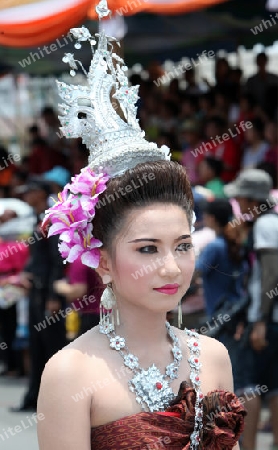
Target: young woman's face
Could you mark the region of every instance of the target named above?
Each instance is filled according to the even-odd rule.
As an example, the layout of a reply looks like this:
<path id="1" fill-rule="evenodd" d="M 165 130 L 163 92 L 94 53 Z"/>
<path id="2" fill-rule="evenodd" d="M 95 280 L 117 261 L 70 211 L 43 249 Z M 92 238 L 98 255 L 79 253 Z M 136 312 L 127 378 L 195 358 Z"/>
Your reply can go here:
<path id="1" fill-rule="evenodd" d="M 189 288 L 194 268 L 195 256 L 192 244 L 190 229 L 186 214 L 179 206 L 154 204 L 131 212 L 120 235 L 116 239 L 113 257 L 108 257 L 113 288 L 117 299 L 123 306 L 125 302 L 132 303 L 153 311 L 168 311 L 174 308 L 185 293 Z"/>

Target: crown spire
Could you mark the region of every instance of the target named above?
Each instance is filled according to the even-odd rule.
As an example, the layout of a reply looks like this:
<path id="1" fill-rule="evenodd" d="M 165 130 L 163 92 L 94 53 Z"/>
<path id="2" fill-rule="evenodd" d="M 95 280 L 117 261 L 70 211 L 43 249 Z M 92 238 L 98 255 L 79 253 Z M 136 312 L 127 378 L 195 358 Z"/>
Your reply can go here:
<path id="1" fill-rule="evenodd" d="M 100 0 L 99 4 L 95 7 L 97 13 L 100 20 L 107 16 L 111 14 L 111 11 L 108 9 L 107 0 Z"/>
<path id="2" fill-rule="evenodd" d="M 70 74 L 74 76 L 79 66 L 87 77 L 87 86 L 69 85 L 63 82 L 57 82 L 59 93 L 64 103 L 59 105 L 62 114 L 59 118 L 62 125 L 61 129 L 64 135 L 69 138 L 81 137 L 83 142 L 90 150 L 89 165 L 96 172 L 105 172 L 111 177 L 119 175 L 129 168 L 133 167 L 141 162 L 170 159 L 169 148 L 163 145 L 160 150 L 155 143 L 150 143 L 144 138 L 145 134 L 140 128 L 137 117 L 138 86 L 129 86 L 128 79 L 126 73 L 128 69 L 125 64 L 123 59 L 113 51 L 113 43 L 121 44 L 114 38 L 107 36 L 103 31 L 95 35 L 98 41 L 92 36 L 86 27 L 70 29 L 70 31 L 76 40 L 75 48 L 80 49 L 83 42 L 89 41 L 93 56 L 88 73 L 80 61 L 76 60 L 73 53 L 66 53 L 62 60 L 70 65 Z M 96 8 L 100 20 L 110 14 L 106 0 L 101 0 Z"/>

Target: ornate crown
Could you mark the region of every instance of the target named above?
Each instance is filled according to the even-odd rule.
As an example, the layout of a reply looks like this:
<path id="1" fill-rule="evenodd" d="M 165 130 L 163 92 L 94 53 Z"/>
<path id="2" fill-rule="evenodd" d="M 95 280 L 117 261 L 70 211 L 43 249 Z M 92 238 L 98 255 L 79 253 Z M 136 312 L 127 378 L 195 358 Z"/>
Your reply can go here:
<path id="1" fill-rule="evenodd" d="M 96 172 L 105 172 L 111 177 L 117 176 L 141 162 L 164 160 L 170 160 L 170 149 L 163 145 L 160 149 L 155 143 L 151 143 L 144 139 L 145 133 L 141 129 L 136 117 L 137 111 L 138 90 L 139 86 L 130 87 L 125 73 L 128 69 L 125 65 L 123 59 L 113 52 L 113 43 L 121 44 L 114 38 L 106 36 L 104 32 L 97 33 L 98 44 L 87 28 L 83 27 L 69 30 L 77 41 L 75 48 L 80 49 L 82 41 L 89 41 L 93 56 L 90 67 L 87 73 L 80 61 L 74 59 L 74 54 L 66 53 L 63 59 L 71 67 L 70 74 L 74 76 L 79 65 L 87 77 L 88 86 L 70 85 L 63 82 L 57 82 L 59 94 L 65 103 L 59 106 L 62 112 L 59 118 L 62 125 L 61 130 L 66 137 L 73 138 L 81 137 L 83 142 L 88 148 L 90 152 L 89 161 L 89 167 Z M 101 0 L 96 9 L 100 19 L 110 14 L 106 0 Z M 117 114 L 120 108 L 122 114 Z"/>
<path id="2" fill-rule="evenodd" d="M 80 49 L 82 41 L 89 41 L 92 49 L 93 57 L 88 74 L 84 68 L 81 62 L 75 59 L 72 53 L 65 54 L 63 61 L 68 63 L 71 67 L 70 74 L 74 76 L 79 65 L 87 77 L 88 86 L 70 85 L 62 82 L 58 82 L 59 93 L 65 103 L 59 105 L 63 113 L 59 117 L 62 125 L 61 129 L 64 135 L 69 138 L 81 137 L 83 142 L 90 149 L 89 165 L 81 170 L 81 173 L 72 178 L 59 195 L 56 203 L 46 211 L 44 223 L 51 222 L 48 236 L 60 234 L 59 250 L 65 262 L 74 262 L 80 255 L 82 263 L 94 268 L 98 267 L 100 256 L 99 247 L 103 244 L 93 236 L 93 220 L 95 216 L 98 197 L 106 189 L 109 178 L 119 175 L 141 162 L 165 160 L 170 160 L 170 152 L 168 147 L 164 146 L 159 149 L 155 143 L 150 143 L 144 139 L 144 133 L 140 128 L 136 115 L 137 109 L 135 105 L 138 99 L 138 87 L 129 87 L 125 73 L 127 69 L 122 58 L 113 52 L 113 42 L 118 42 L 114 38 L 106 36 L 104 32 L 97 34 L 98 44 L 95 51 L 96 40 L 86 27 L 70 29 L 77 41 L 74 48 Z M 110 14 L 106 0 L 101 0 L 96 9 L 100 19 Z M 120 108 L 124 119 L 117 112 Z"/>

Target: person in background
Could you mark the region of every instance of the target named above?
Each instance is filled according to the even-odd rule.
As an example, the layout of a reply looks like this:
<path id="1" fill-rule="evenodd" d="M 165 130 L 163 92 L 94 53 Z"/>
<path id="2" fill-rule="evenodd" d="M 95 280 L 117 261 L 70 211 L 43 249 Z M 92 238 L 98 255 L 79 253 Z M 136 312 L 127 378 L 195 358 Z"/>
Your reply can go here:
<path id="1" fill-rule="evenodd" d="M 225 57 L 217 57 L 215 60 L 215 90 L 227 89 L 231 88 L 231 67 L 228 61 Z"/>
<path id="2" fill-rule="evenodd" d="M 85 144 L 83 144 L 81 139 L 75 139 L 77 140 L 73 140 L 71 149 L 70 162 L 70 171 L 71 175 L 75 175 L 77 173 L 88 163 L 89 151 Z"/>
<path id="3" fill-rule="evenodd" d="M 255 118 L 256 109 L 256 103 L 251 94 L 246 93 L 242 93 L 239 98 L 238 104 L 234 104 L 234 108 L 229 117 L 229 125 L 232 129 L 236 124 L 239 129 L 240 125 L 243 121 L 245 123 L 251 121 Z M 238 146 L 242 155 L 243 150 L 246 145 L 245 136 L 245 132 L 241 133 L 237 133 L 234 139 Z"/>
<path id="4" fill-rule="evenodd" d="M 244 170 L 245 169 L 255 168 L 258 164 L 264 160 L 269 147 L 267 143 L 264 139 L 264 123 L 260 118 L 256 117 L 251 121 L 252 127 L 245 130 L 245 139 L 247 143 L 247 146 L 244 152 L 241 168 Z"/>
<path id="5" fill-rule="evenodd" d="M 222 173 L 223 169 L 223 164 L 221 160 L 212 157 L 206 156 L 200 163 L 198 168 L 199 178 L 200 184 L 204 186 L 205 188 L 210 190 L 216 198 L 225 198 L 224 189 L 224 184 L 220 177 Z"/>
<path id="6" fill-rule="evenodd" d="M 199 183 L 198 167 L 199 159 L 199 155 L 196 149 L 200 147 L 202 143 L 201 138 L 201 131 L 200 124 L 195 120 L 186 120 L 181 127 L 181 138 L 183 146 L 182 153 L 182 158 L 181 162 L 184 167 L 186 167 L 187 171 L 190 181 L 193 186 Z"/>
<path id="7" fill-rule="evenodd" d="M 179 124 L 183 125 L 186 121 L 191 120 L 193 121 L 197 119 L 198 100 L 195 96 L 191 95 L 184 95 L 184 94 L 179 98 L 180 107 L 179 120 Z"/>
<path id="8" fill-rule="evenodd" d="M 30 258 L 21 275 L 21 280 L 24 287 L 29 290 L 29 328 L 30 350 L 30 373 L 28 389 L 24 396 L 22 404 L 18 407 L 11 408 L 11 412 L 22 412 L 32 410 L 36 410 L 37 400 L 42 372 L 47 361 L 52 356 L 66 344 L 65 321 L 63 317 L 51 315 L 59 311 L 64 305 L 63 297 L 57 295 L 54 290 L 54 282 L 64 276 L 64 267 L 62 259 L 58 249 L 58 236 L 53 236 L 47 239 L 47 232 L 41 228 L 41 224 L 45 211 L 48 207 L 48 198 L 51 191 L 49 184 L 45 181 L 36 179 L 30 181 L 20 189 L 24 199 L 34 210 L 37 219 L 34 226 L 32 241 L 29 246 L 30 254 Z"/>
<path id="9" fill-rule="evenodd" d="M 225 183 L 233 180 L 240 168 L 240 154 L 239 149 L 234 139 L 231 136 L 227 141 L 222 138 L 225 133 L 227 134 L 228 128 L 227 122 L 218 116 L 213 116 L 208 119 L 205 124 L 205 135 L 206 141 L 204 145 L 206 150 L 202 155 L 202 160 L 207 155 L 219 159 L 223 161 L 223 171 L 221 175 L 221 180 Z"/>
<path id="10" fill-rule="evenodd" d="M 244 73 L 242 69 L 239 66 L 231 68 L 230 73 L 229 79 L 231 84 L 230 89 L 230 98 L 232 99 L 233 105 L 239 104 L 239 100 L 242 88 L 242 78 Z"/>
<path id="11" fill-rule="evenodd" d="M 42 108 L 40 117 L 41 123 L 42 134 L 46 141 L 49 147 L 54 148 L 58 150 L 62 148 L 62 137 L 63 137 L 60 133 L 60 128 L 59 130 L 60 124 L 58 118 L 58 114 L 51 105 L 47 105 Z"/>
<path id="12" fill-rule="evenodd" d="M 215 96 L 213 91 L 209 90 L 199 96 L 198 107 L 197 118 L 204 124 L 207 119 L 211 117 L 215 116 L 216 112 L 215 105 Z"/>
<path id="13" fill-rule="evenodd" d="M 194 96 L 196 97 L 207 90 L 207 86 L 203 83 L 203 84 L 197 82 L 196 79 L 196 75 L 195 70 L 193 67 L 189 70 L 186 70 L 184 74 L 184 80 L 186 81 L 186 85 L 185 94 L 190 96 Z"/>
<path id="14" fill-rule="evenodd" d="M 210 228 L 215 232 L 216 236 L 201 252 L 196 262 L 196 272 L 201 275 L 203 282 L 203 286 L 206 306 L 207 316 L 211 319 L 219 303 L 226 297 L 229 301 L 233 302 L 238 300 L 241 294 L 242 278 L 243 274 L 242 263 L 241 247 L 237 240 L 237 236 L 232 234 L 232 228 L 230 222 L 233 217 L 233 210 L 229 201 L 225 199 L 217 199 L 208 203 L 204 209 L 204 225 Z"/>
<path id="15" fill-rule="evenodd" d="M 23 171 L 19 168 L 17 168 L 12 175 L 9 185 L 9 197 L 12 198 L 16 198 L 20 197 L 17 193 L 17 188 L 25 184 L 26 184 L 28 177 L 28 173 L 24 171 Z"/>
<path id="16" fill-rule="evenodd" d="M 175 132 L 178 126 L 178 124 L 179 106 L 173 101 L 169 100 L 165 100 L 161 102 L 161 108 L 159 109 L 158 126 L 159 130 L 165 132 Z"/>
<path id="17" fill-rule="evenodd" d="M 250 169 L 242 172 L 235 181 L 225 186 L 225 192 L 227 196 L 237 199 L 243 218 L 252 216 L 253 222 L 245 247 L 249 268 L 247 290 L 250 300 L 250 305 L 247 312 L 247 324 L 242 339 L 241 354 L 238 355 L 238 360 L 244 359 L 245 363 L 241 368 L 241 385 L 238 394 L 253 390 L 253 394 L 245 405 L 248 412 L 243 437 L 242 450 L 256 450 L 256 436 L 260 413 L 262 395 L 255 391 L 256 386 L 267 386 L 267 391 L 265 396 L 268 401 L 271 414 L 273 434 L 273 441 L 272 450 L 278 450 L 278 309 L 278 298 L 276 294 L 278 282 L 277 268 L 278 264 L 278 215 L 273 209 L 275 203 L 270 195 L 272 184 L 270 175 L 259 169 Z"/>
<path id="18" fill-rule="evenodd" d="M 224 121 L 228 122 L 229 118 L 229 114 L 232 103 L 231 92 L 231 88 L 226 87 L 226 88 L 217 89 L 216 88 L 214 93 L 215 97 L 215 107 L 217 114 L 217 116 L 222 117 Z"/>
<path id="19" fill-rule="evenodd" d="M 40 133 L 38 125 L 34 125 L 29 128 L 30 140 L 30 151 L 28 164 L 29 168 L 29 173 L 32 175 L 40 175 L 47 171 L 51 170 L 54 166 L 59 165 L 65 165 L 66 159 L 64 155 L 55 148 L 50 145 L 45 138 L 42 137 Z"/>
<path id="20" fill-rule="evenodd" d="M 67 274 L 68 279 L 59 280 L 55 282 L 54 287 L 55 291 L 59 294 L 65 296 L 67 301 L 76 305 L 75 310 L 79 310 L 79 314 L 81 319 L 80 335 L 84 333 L 93 327 L 98 325 L 99 321 L 100 307 L 100 300 L 104 287 L 96 271 L 83 264 L 80 257 L 72 263 L 69 266 Z"/>
<path id="21" fill-rule="evenodd" d="M 203 249 L 209 243 L 215 239 L 216 237 L 215 231 L 204 223 L 204 211 L 206 210 L 206 206 L 208 201 L 207 198 L 196 190 L 196 187 L 193 187 L 192 190 L 194 201 L 194 210 L 196 217 L 195 230 L 192 236 L 192 240 L 195 252 L 196 258 L 197 258 Z M 209 200 L 212 201 L 213 199 Z"/>
<path id="22" fill-rule="evenodd" d="M 256 57 L 257 73 L 246 80 L 245 91 L 253 96 L 255 100 L 263 109 L 267 109 L 266 98 L 269 91 L 273 86 L 276 87 L 278 86 L 278 75 L 268 72 L 267 71 L 268 57 L 265 52 L 260 52 Z"/>
<path id="23" fill-rule="evenodd" d="M 175 103 L 179 103 L 180 97 L 181 96 L 180 83 L 179 79 L 175 78 L 174 78 L 170 81 L 168 89 L 166 92 L 163 92 L 163 96 L 164 100 L 169 100 L 174 102 Z"/>
<path id="24" fill-rule="evenodd" d="M 11 154 L 9 154 L 5 147 L 0 144 L 0 188 L 3 194 L 3 198 L 7 197 L 9 193 L 9 187 L 10 181 L 16 168 L 16 166 L 13 159 Z"/>
<path id="25" fill-rule="evenodd" d="M 7 346 L 1 353 L 4 364 L 4 368 L 0 373 L 1 376 L 19 376 L 23 375 L 20 352 L 16 352 L 20 349 L 14 347 L 14 343 L 16 336 L 18 321 L 18 306 L 21 302 L 24 293 L 20 281 L 19 274 L 26 263 L 29 255 L 29 248 L 18 244 L 17 241 L 5 241 L 0 238 L 0 252 L 1 256 L 0 261 L 0 325 L 1 337 Z M 11 220 L 7 216 L 6 224 L 8 225 Z M 0 215 L 1 224 L 4 216 Z"/>
<path id="26" fill-rule="evenodd" d="M 276 173 L 278 170 L 278 133 L 277 124 L 273 122 L 269 122 L 265 125 L 264 132 L 264 136 L 269 146 L 264 158 L 265 162 L 270 163 L 274 165 L 276 169 Z"/>

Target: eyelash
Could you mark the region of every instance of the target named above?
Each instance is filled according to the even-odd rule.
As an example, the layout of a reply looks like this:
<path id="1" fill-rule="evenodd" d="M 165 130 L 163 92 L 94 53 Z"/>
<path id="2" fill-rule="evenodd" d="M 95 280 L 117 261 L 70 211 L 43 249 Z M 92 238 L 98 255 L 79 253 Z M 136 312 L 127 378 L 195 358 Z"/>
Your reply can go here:
<path id="1" fill-rule="evenodd" d="M 137 250 L 138 252 L 148 254 L 152 254 L 157 252 L 157 247 L 155 246 L 145 246 L 138 249 Z M 186 252 L 193 248 L 193 244 L 191 243 L 181 243 L 183 244 L 179 244 L 179 245 L 177 248 L 181 246 L 183 246 L 185 247 L 181 250 L 177 250 L 183 253 L 184 252 Z M 149 251 L 145 249 L 151 249 L 154 251 Z"/>

